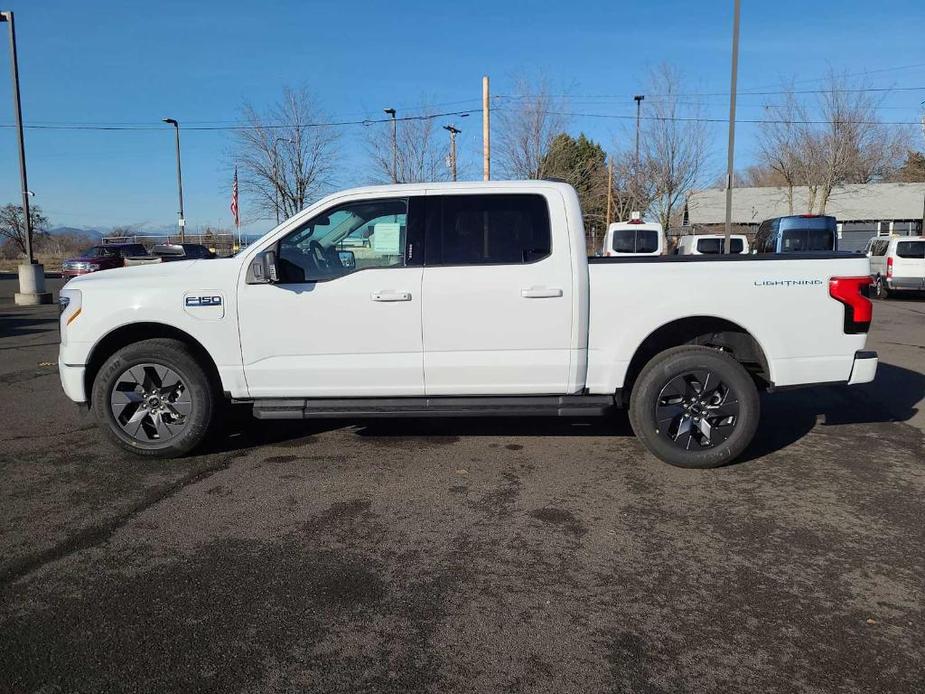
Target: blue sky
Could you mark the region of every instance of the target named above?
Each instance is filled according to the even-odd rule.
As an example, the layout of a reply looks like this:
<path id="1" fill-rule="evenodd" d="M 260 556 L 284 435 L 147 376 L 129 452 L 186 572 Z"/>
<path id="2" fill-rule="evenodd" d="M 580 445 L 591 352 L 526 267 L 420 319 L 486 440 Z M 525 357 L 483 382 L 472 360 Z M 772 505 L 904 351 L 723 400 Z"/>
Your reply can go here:
<path id="1" fill-rule="evenodd" d="M 493 93 L 506 93 L 515 75 L 544 76 L 558 89 L 572 95 L 571 111 L 600 114 L 633 114 L 632 94 L 642 91 L 648 69 L 664 61 L 683 68 L 689 92 L 727 92 L 732 0 L 649 0 L 645 2 L 516 2 L 471 0 L 463 4 L 428 2 L 175 1 L 98 0 L 0 0 L 0 6 L 16 11 L 24 116 L 27 123 L 123 123 L 159 125 L 164 115 L 182 122 L 233 122 L 244 98 L 259 107 L 273 103 L 285 85 L 308 85 L 334 120 L 378 116 L 385 105 L 410 116 L 424 100 L 451 109 L 480 107 L 481 74 L 491 74 Z M 739 89 L 774 88 L 783 79 L 798 79 L 801 87 L 812 88 L 830 67 L 865 76 L 870 86 L 925 87 L 925 54 L 921 49 L 925 4 L 919 0 L 822 2 L 744 0 Z M 53 225 L 105 227 L 124 223 L 163 228 L 176 223 L 176 195 L 172 130 L 165 126 L 149 131 L 26 130 L 30 185 Z M 229 226 L 229 133 L 221 131 L 187 132 L 183 136 L 184 194 L 189 229 L 206 224 Z M 371 179 L 361 127 L 344 128 L 338 178 L 344 187 Z M 19 200 L 14 130 L 0 127 L 0 204 Z M 884 120 L 917 121 L 925 89 L 887 94 L 881 105 Z M 628 134 L 624 120 L 575 117 L 569 130 L 583 131 L 609 148 Z M 0 125 L 12 124 L 6 29 L 0 24 Z M 462 160 L 476 161 L 481 145 L 479 117 L 457 120 Z M 723 170 L 725 154 L 725 127 L 711 126 L 710 179 Z M 755 151 L 755 126 L 741 125 L 738 131 L 737 167 L 748 165 Z M 763 96 L 742 96 L 739 118 L 760 117 Z M 724 118 L 729 104 L 722 96 L 706 98 L 708 117 Z M 249 223 L 248 232 L 266 231 L 269 222 Z M 626 96 L 621 99 L 582 99 L 599 94 Z"/>

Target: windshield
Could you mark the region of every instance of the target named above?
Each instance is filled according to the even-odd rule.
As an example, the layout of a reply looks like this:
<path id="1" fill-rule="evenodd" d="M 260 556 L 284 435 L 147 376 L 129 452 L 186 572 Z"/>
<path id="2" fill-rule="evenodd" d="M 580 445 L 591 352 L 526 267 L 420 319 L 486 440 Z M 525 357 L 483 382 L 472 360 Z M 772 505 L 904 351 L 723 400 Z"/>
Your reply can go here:
<path id="1" fill-rule="evenodd" d="M 723 254 L 724 238 L 710 238 L 708 239 L 699 239 L 697 243 L 697 249 L 700 254 Z M 734 238 L 730 238 L 730 252 L 734 254 L 741 254 L 744 248 L 742 239 Z"/>
<path id="2" fill-rule="evenodd" d="M 622 230 L 615 230 L 613 234 L 613 251 L 620 253 L 654 253 L 658 251 L 658 232 L 653 230 L 637 230 L 626 229 Z"/>

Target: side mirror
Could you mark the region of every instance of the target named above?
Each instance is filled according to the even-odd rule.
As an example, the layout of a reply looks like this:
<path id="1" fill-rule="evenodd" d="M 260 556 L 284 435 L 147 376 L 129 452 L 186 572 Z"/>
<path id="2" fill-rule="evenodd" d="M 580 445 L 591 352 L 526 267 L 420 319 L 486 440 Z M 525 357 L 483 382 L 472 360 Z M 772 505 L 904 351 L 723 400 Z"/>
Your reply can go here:
<path id="1" fill-rule="evenodd" d="M 339 250 L 338 254 L 341 265 L 344 269 L 352 271 L 356 268 L 355 252 L 348 250 Z"/>
<path id="2" fill-rule="evenodd" d="M 274 283 L 279 281 L 277 265 L 276 264 L 276 255 L 274 251 L 270 250 L 258 254 L 251 263 L 248 274 L 247 282 L 251 284 Z"/>

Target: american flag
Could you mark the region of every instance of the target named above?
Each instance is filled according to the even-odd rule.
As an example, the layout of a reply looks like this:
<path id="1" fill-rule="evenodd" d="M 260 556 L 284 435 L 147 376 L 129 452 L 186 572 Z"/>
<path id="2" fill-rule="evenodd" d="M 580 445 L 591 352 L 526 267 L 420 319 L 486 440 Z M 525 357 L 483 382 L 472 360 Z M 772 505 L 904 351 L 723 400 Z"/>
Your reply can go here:
<path id="1" fill-rule="evenodd" d="M 230 209 L 233 216 L 236 228 L 238 227 L 240 222 L 239 218 L 238 195 L 238 178 L 237 169 L 235 166 L 232 190 Z"/>

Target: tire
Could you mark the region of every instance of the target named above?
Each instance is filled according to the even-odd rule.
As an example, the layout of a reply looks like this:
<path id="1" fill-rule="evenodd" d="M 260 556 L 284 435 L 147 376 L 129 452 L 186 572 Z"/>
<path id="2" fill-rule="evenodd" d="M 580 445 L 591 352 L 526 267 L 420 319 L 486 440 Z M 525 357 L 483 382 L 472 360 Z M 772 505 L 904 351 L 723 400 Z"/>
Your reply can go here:
<path id="1" fill-rule="evenodd" d="M 680 346 L 661 352 L 649 361 L 642 370 L 631 392 L 629 411 L 630 423 L 636 435 L 651 453 L 663 461 L 678 467 L 703 469 L 721 466 L 731 462 L 743 452 L 753 438 L 758 426 L 760 407 L 757 389 L 751 377 L 739 362 L 720 350 L 699 346 Z"/>
<path id="2" fill-rule="evenodd" d="M 218 396 L 205 370 L 183 342 L 171 339 L 149 339 L 124 347 L 116 352 L 103 364 L 92 385 L 92 409 L 98 424 L 118 446 L 139 456 L 153 458 L 173 458 L 185 455 L 199 445 L 208 433 L 218 405 Z"/>
<path id="3" fill-rule="evenodd" d="M 877 277 L 877 278 L 874 284 L 875 294 L 876 298 L 883 300 L 890 298 L 891 293 L 890 291 L 881 277 Z"/>

